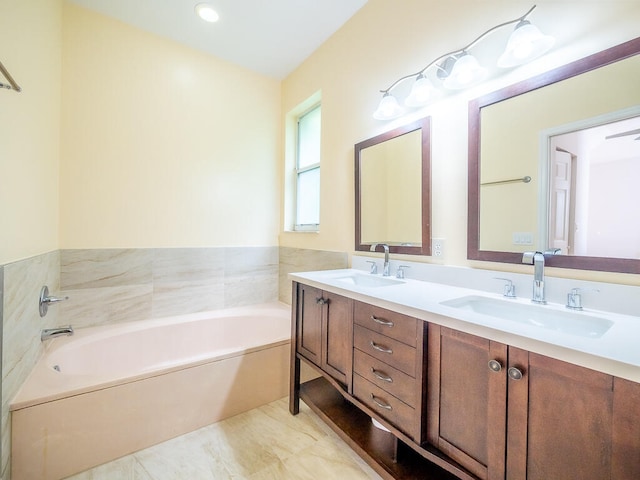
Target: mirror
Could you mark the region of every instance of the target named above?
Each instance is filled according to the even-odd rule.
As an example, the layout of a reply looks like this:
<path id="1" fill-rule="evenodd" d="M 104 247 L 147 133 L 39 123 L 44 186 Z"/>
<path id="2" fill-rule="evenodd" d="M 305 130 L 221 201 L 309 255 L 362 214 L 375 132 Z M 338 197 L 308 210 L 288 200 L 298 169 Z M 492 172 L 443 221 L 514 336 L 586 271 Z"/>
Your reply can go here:
<path id="1" fill-rule="evenodd" d="M 603 136 L 628 133 L 620 137 L 597 140 L 608 146 L 624 138 L 627 149 L 623 155 L 640 163 L 640 142 L 630 133 L 637 128 L 640 100 L 640 38 L 585 58 L 472 101 L 469 105 L 469 176 L 468 259 L 521 264 L 523 251 L 561 248 L 562 254 L 547 258 L 547 266 L 631 273 L 640 273 L 639 242 L 627 248 L 630 231 L 628 225 L 640 223 L 640 213 L 632 196 L 622 203 L 622 179 L 612 185 L 610 176 L 621 167 L 612 163 L 588 167 L 585 158 L 593 154 L 583 141 L 596 128 L 616 131 Z M 617 226 L 609 222 L 614 216 L 602 213 L 613 207 L 614 198 L 618 199 L 614 210 L 623 217 Z M 572 163 L 578 171 L 562 184 L 558 174 L 567 174 Z M 628 169 L 623 176 L 636 182 L 640 177 Z M 631 209 L 623 211 L 623 205 L 631 205 Z M 605 171 L 610 180 L 595 182 L 604 179 Z M 621 168 L 631 168 L 629 162 Z"/>
<path id="2" fill-rule="evenodd" d="M 411 123 L 359 143 L 355 145 L 355 196 L 356 211 L 355 250 L 369 251 L 372 244 L 388 244 L 390 252 L 408 254 L 431 255 L 430 224 L 430 117 Z"/>

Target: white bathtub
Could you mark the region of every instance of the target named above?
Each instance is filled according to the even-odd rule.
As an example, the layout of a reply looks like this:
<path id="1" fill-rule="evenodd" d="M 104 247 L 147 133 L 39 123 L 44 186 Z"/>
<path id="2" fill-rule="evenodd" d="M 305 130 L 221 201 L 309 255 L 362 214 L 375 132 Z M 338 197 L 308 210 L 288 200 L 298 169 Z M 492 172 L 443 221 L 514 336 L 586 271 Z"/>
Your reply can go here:
<path id="1" fill-rule="evenodd" d="M 59 479 L 286 396 L 288 391 L 290 324 L 290 308 L 284 304 L 274 303 L 108 326 L 78 329 L 73 336 L 49 339 L 45 353 L 11 403 L 12 421 L 12 479 Z"/>

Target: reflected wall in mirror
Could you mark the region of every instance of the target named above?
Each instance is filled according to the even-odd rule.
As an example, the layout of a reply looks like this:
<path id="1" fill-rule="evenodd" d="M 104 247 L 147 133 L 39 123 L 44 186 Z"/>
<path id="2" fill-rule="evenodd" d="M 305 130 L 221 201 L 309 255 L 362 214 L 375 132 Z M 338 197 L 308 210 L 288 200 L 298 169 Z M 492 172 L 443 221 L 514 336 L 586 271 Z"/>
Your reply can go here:
<path id="1" fill-rule="evenodd" d="M 430 118 L 425 118 L 418 121 L 364 141 L 355 145 L 355 173 L 356 213 L 355 250 L 368 251 L 373 244 L 388 244 L 391 253 L 430 255 Z"/>
<path id="2" fill-rule="evenodd" d="M 628 133 L 640 127 L 636 126 L 640 102 L 640 38 L 607 50 L 475 100 L 469 105 L 469 184 L 468 259 L 520 263 L 523 251 L 561 248 L 562 254 L 548 259 L 547 265 L 592 270 L 640 273 L 639 242 L 629 239 L 631 224 L 640 224 L 640 210 L 623 205 L 638 205 L 632 197 L 622 201 L 623 183 L 639 183 L 640 141 L 628 140 L 626 153 L 618 154 L 620 162 L 598 163 L 589 167 L 586 158 L 596 154 L 580 138 L 588 137 L 592 126 L 608 124 L 619 133 Z M 617 138 L 597 140 L 608 146 Z M 612 160 L 613 152 L 606 155 Z"/>

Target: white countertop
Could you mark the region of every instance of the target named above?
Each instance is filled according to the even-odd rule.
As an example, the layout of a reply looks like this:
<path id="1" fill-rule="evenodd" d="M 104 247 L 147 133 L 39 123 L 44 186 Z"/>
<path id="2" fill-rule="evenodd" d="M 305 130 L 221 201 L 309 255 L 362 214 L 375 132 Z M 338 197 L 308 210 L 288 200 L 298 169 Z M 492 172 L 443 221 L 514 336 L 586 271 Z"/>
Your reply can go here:
<path id="1" fill-rule="evenodd" d="M 505 299 L 500 295 L 477 290 L 412 279 L 403 279 L 401 284 L 379 287 L 369 287 L 346 283 L 339 279 L 352 274 L 370 275 L 362 270 L 345 269 L 309 272 L 289 273 L 290 279 L 331 292 L 437 324 L 479 336 L 630 380 L 640 382 L 640 318 L 633 316 L 587 309 L 572 314 L 579 316 L 594 316 L 609 319 L 614 325 L 599 338 L 583 337 L 491 316 L 442 304 L 442 302 L 472 295 L 531 305 L 530 301 L 522 298 Z M 542 309 L 568 311 L 564 305 L 550 303 L 534 307 Z"/>

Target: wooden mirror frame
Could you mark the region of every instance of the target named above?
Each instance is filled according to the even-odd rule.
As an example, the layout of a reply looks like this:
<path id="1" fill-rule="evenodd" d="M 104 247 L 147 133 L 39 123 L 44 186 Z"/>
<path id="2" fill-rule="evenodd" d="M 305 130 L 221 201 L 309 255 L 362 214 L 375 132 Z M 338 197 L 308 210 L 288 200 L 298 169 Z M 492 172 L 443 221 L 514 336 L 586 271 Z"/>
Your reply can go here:
<path id="1" fill-rule="evenodd" d="M 522 253 L 479 250 L 480 228 L 479 222 L 480 214 L 479 188 L 480 174 L 481 108 L 581 74 L 636 55 L 640 53 L 640 37 L 605 50 L 489 94 L 469 102 L 469 139 L 468 162 L 468 234 L 467 259 L 474 260 L 521 264 Z M 603 271 L 640 274 L 640 260 L 636 259 L 559 255 L 547 257 L 546 262 L 547 266 L 587 270 Z"/>
<path id="2" fill-rule="evenodd" d="M 362 222 L 361 207 L 361 153 L 363 149 L 373 146 L 417 130 L 421 130 L 421 154 L 422 158 L 421 189 L 421 208 L 422 216 L 421 235 L 422 241 L 420 246 L 389 245 L 389 253 L 395 253 L 415 255 L 431 255 L 431 176 L 430 167 L 431 147 L 430 143 L 431 131 L 431 120 L 429 116 L 409 124 L 399 127 L 361 142 L 355 145 L 355 251 L 370 251 L 370 244 L 362 244 L 361 231 Z"/>

